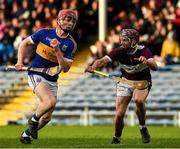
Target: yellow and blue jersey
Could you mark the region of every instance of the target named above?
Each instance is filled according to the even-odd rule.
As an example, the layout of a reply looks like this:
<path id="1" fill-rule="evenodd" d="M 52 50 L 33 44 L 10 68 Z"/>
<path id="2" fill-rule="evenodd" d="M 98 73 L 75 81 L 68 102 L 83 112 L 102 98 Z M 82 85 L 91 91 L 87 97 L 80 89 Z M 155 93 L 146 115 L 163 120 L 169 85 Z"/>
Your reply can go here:
<path id="1" fill-rule="evenodd" d="M 37 44 L 35 59 L 33 61 L 30 67 L 35 68 L 47 68 L 51 67 L 58 66 L 58 61 L 53 48 L 50 45 L 50 41 L 55 38 L 60 42 L 60 49 L 63 54 L 64 58 L 65 58 L 69 61 L 73 61 L 75 52 L 76 52 L 77 46 L 77 45 L 72 36 L 70 35 L 64 38 L 59 37 L 56 33 L 56 29 L 54 28 L 50 29 L 43 29 L 36 32 L 28 38 L 30 39 L 32 43 Z M 50 81 L 57 81 L 58 77 L 58 75 L 52 77 L 52 76 L 38 72 L 29 71 L 28 73 L 29 75 L 36 74 L 43 76 L 46 79 Z"/>

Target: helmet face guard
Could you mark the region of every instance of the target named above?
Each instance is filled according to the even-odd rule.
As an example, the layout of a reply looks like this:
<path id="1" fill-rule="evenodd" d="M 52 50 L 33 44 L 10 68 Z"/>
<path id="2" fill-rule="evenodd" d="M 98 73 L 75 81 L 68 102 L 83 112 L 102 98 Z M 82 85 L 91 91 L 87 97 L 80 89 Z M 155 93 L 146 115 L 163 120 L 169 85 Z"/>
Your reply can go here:
<path id="1" fill-rule="evenodd" d="M 131 39 L 126 36 L 120 36 L 119 39 L 121 45 L 125 48 L 130 48 L 131 46 Z"/>
<path id="2" fill-rule="evenodd" d="M 125 48 L 130 49 L 134 49 L 136 45 L 139 41 L 139 33 L 134 29 L 124 29 L 120 32 L 119 36 L 120 44 Z"/>
<path id="3" fill-rule="evenodd" d="M 72 11 L 73 10 L 63 9 L 65 10 L 61 10 L 58 15 L 57 22 L 59 26 L 65 33 L 69 33 L 72 32 L 75 26 L 78 19 L 77 16 L 76 12 Z"/>

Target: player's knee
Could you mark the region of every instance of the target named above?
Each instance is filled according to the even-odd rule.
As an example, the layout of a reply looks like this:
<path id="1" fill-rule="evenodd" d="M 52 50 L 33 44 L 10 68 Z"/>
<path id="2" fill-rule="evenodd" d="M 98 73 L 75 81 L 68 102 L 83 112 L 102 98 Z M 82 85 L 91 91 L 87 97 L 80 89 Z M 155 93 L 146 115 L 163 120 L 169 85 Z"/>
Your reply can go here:
<path id="1" fill-rule="evenodd" d="M 125 113 L 125 112 L 121 110 L 117 110 L 116 115 L 116 116 L 120 118 L 124 117 Z"/>
<path id="2" fill-rule="evenodd" d="M 136 104 L 142 105 L 142 103 L 143 105 L 145 101 L 143 100 L 145 99 L 135 99 Z"/>
<path id="3" fill-rule="evenodd" d="M 49 108 L 51 108 L 55 107 L 56 103 L 56 100 L 52 98 L 45 100 L 44 103 L 45 104 L 49 106 Z"/>
<path id="4" fill-rule="evenodd" d="M 144 104 L 145 106 L 144 100 L 137 100 L 136 102 L 136 106 L 139 107 L 144 107 Z"/>
<path id="5" fill-rule="evenodd" d="M 51 101 L 51 108 L 55 107 L 56 103 L 57 102 L 55 98 L 54 97 Z"/>

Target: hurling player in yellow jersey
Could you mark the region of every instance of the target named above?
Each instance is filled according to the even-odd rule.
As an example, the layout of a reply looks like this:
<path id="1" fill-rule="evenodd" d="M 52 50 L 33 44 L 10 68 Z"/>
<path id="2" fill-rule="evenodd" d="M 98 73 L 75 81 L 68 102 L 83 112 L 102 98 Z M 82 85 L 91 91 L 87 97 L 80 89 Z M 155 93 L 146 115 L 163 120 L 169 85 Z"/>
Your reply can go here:
<path id="1" fill-rule="evenodd" d="M 36 32 L 32 35 L 23 40 L 19 47 L 18 52 L 18 58 L 17 63 L 15 66 L 16 70 L 22 70 L 23 64 L 24 54 L 29 44 L 37 44 L 35 59 L 33 61 L 30 67 L 35 68 L 48 68 L 60 65 L 63 72 L 68 72 L 72 64 L 74 56 L 75 50 L 76 52 L 77 47 L 76 43 L 73 38 L 70 34 L 73 30 L 77 22 L 78 18 L 76 12 L 68 9 L 60 10 L 57 19 L 57 27 L 48 29 L 42 29 Z M 50 121 L 52 113 L 55 107 L 57 100 L 57 83 L 58 75 L 54 76 L 50 76 L 46 74 L 39 72 L 28 71 L 28 81 L 29 85 L 40 100 L 40 102 L 35 112 L 32 116 L 28 121 L 29 127 L 21 134 L 20 141 L 25 144 L 31 144 L 31 137 L 36 140 L 38 137 L 38 130 L 46 125 Z"/>

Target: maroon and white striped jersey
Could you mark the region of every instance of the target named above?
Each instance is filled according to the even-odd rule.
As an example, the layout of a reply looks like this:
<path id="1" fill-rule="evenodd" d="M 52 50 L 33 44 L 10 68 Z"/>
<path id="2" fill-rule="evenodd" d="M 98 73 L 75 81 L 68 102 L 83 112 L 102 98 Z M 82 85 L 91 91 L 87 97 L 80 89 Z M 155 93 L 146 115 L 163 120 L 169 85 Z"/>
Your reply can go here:
<path id="1" fill-rule="evenodd" d="M 119 62 L 119 63 L 121 70 L 122 75 L 120 76 L 127 78 L 125 79 L 134 80 L 146 80 L 151 81 L 151 77 L 150 70 L 148 66 L 136 60 L 134 60 L 134 58 L 138 58 L 141 56 L 143 56 L 148 59 L 151 58 L 152 58 L 152 54 L 150 50 L 146 47 L 141 45 L 138 45 L 135 50 L 135 51 L 131 53 L 127 53 L 127 50 L 122 47 L 117 48 L 113 49 L 109 52 L 107 56 L 110 60 L 111 61 L 115 61 Z"/>

